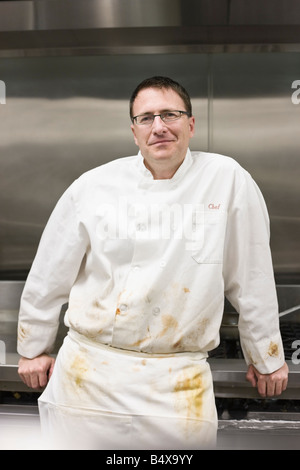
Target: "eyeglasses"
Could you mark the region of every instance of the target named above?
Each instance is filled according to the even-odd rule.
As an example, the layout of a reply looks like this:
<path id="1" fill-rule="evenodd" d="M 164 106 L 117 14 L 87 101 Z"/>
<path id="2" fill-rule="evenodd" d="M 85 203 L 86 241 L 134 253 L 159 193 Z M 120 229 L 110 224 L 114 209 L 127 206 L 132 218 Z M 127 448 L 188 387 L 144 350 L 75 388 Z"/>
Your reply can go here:
<path id="1" fill-rule="evenodd" d="M 185 111 L 173 110 L 175 111 L 166 111 L 159 114 L 144 114 L 132 117 L 132 122 L 134 122 L 138 125 L 151 125 L 154 121 L 155 117 L 159 116 L 162 120 L 164 122 L 172 122 L 179 119 L 183 114 L 188 116 L 189 117 L 190 117 L 189 113 Z"/>

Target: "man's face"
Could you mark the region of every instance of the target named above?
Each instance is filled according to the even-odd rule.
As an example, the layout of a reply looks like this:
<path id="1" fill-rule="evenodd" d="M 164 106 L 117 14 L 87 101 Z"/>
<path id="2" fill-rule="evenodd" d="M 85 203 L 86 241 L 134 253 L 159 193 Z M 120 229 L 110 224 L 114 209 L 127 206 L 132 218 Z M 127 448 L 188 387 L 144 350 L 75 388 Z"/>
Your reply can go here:
<path id="1" fill-rule="evenodd" d="M 190 117 L 183 115 L 178 120 L 170 122 L 164 123 L 160 117 L 156 117 L 151 125 L 138 125 L 134 123 L 131 127 L 134 135 L 135 144 L 139 147 L 147 165 L 151 170 L 152 165 L 161 162 L 169 162 L 171 167 L 179 166 L 184 160 L 189 143 L 190 138 L 194 135 L 194 130 L 195 124 L 194 117 Z M 140 91 L 135 100 L 133 106 L 133 116 L 147 113 L 158 114 L 164 111 L 168 111 L 177 110 L 186 111 L 184 103 L 181 97 L 173 89 L 166 89 L 148 88 Z"/>

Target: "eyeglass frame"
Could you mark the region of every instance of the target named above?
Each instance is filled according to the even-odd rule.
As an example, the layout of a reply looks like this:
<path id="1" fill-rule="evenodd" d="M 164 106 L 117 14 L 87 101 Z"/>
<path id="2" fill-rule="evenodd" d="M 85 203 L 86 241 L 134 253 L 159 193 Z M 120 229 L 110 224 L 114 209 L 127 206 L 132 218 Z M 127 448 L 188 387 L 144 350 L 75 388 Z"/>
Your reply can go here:
<path id="1" fill-rule="evenodd" d="M 190 113 L 186 111 L 176 110 L 167 110 L 159 114 L 146 113 L 138 115 L 135 116 L 131 118 L 132 122 L 139 126 L 142 125 L 152 125 L 156 117 L 160 117 L 160 118 L 164 123 L 167 122 L 172 122 L 177 120 L 181 118 L 183 116 L 181 115 L 186 115 L 189 117 L 191 117 Z M 178 112 L 181 114 L 177 118 L 169 121 L 165 121 L 162 117 L 163 114 L 169 113 L 170 112 Z M 135 119 L 141 116 L 148 116 L 153 118 L 151 122 L 149 123 L 144 123 L 146 124 L 140 123 L 139 124 L 135 121 Z"/>

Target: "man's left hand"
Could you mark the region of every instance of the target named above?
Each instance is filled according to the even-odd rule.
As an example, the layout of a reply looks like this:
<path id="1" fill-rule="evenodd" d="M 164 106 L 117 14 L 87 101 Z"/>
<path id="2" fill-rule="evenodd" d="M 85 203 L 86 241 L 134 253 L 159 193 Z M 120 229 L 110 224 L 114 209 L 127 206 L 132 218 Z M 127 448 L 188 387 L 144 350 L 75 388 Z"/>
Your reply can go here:
<path id="1" fill-rule="evenodd" d="M 263 397 L 272 397 L 280 395 L 287 388 L 288 378 L 288 374 L 289 370 L 286 362 L 281 368 L 277 370 L 270 374 L 262 374 L 252 365 L 249 366 L 247 371 L 246 378 L 252 385 L 253 387 L 257 387 L 259 394 Z"/>

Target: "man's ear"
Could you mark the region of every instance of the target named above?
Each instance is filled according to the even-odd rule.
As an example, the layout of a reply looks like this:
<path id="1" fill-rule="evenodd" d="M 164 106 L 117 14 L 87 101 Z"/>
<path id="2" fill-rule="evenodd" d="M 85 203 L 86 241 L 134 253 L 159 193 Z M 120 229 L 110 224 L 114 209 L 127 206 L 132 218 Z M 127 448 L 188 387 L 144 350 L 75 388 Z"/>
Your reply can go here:
<path id="1" fill-rule="evenodd" d="M 190 132 L 190 137 L 193 137 L 195 130 L 195 120 L 194 116 L 192 116 L 189 118 L 190 122 L 189 120 Z"/>
<path id="2" fill-rule="evenodd" d="M 138 146 L 139 146 L 138 143 L 137 137 L 136 137 L 134 125 L 131 125 L 131 129 L 133 133 L 134 137 L 135 144 Z"/>

